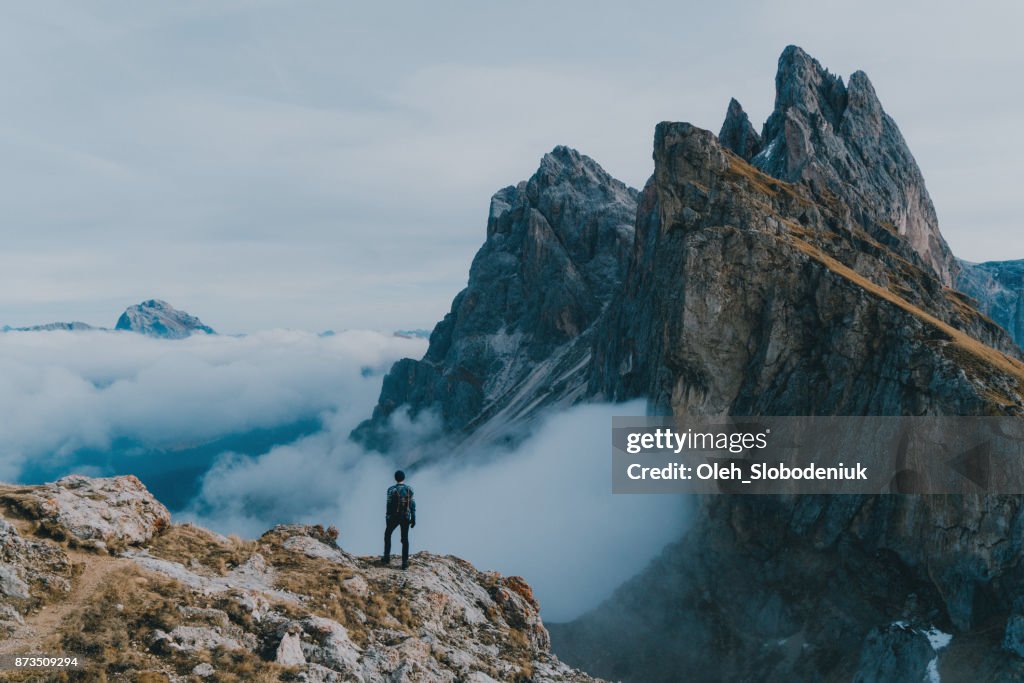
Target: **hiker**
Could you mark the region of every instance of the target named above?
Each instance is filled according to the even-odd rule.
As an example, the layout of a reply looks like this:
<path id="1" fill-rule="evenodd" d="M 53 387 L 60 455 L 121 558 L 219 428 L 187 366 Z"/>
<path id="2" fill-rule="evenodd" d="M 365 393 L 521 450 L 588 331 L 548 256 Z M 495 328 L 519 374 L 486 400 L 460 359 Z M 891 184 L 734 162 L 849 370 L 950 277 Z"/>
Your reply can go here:
<path id="1" fill-rule="evenodd" d="M 382 564 L 388 565 L 390 561 L 391 547 L 391 537 L 396 528 L 401 527 L 402 557 L 402 570 L 408 569 L 409 542 L 408 533 L 410 528 L 416 526 L 416 507 L 413 489 L 404 483 L 405 473 L 399 469 L 394 475 L 396 483 L 387 489 L 386 526 Z"/>

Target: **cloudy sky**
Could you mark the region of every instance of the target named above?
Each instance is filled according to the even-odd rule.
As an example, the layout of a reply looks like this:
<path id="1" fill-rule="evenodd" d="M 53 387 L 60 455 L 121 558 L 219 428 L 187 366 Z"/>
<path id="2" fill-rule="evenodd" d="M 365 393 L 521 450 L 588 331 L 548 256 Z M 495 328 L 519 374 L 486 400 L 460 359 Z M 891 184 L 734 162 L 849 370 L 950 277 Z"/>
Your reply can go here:
<path id="1" fill-rule="evenodd" d="M 488 198 L 498 188 L 530 176 L 542 154 L 557 144 L 573 145 L 635 187 L 649 175 L 652 126 L 662 119 L 686 120 L 717 130 L 729 96 L 737 96 L 758 123 L 770 112 L 776 56 L 787 43 L 798 43 L 839 75 L 866 69 L 888 111 L 897 120 L 923 168 L 947 238 L 958 255 L 973 260 L 1024 258 L 1024 234 L 1018 228 L 1020 161 L 1024 156 L 1024 137 L 1017 134 L 1024 55 L 1017 32 L 1024 16 L 1021 3 L 886 2 L 690 3 L 617 2 L 411 3 L 405 4 L 210 0 L 163 3 L 42 0 L 5 4 L 0 30 L 0 209 L 2 231 L 0 324 L 20 325 L 74 319 L 111 326 L 125 306 L 153 296 L 165 298 L 221 330 L 431 327 L 465 281 L 470 259 L 483 238 Z"/>

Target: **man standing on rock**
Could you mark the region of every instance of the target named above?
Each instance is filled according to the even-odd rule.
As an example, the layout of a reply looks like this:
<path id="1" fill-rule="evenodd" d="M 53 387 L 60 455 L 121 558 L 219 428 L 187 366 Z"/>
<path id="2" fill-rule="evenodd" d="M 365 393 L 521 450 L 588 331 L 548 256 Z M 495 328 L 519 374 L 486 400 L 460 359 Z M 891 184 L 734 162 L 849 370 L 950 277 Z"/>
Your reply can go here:
<path id="1" fill-rule="evenodd" d="M 415 527 L 416 521 L 416 505 L 413 497 L 414 493 L 412 488 L 404 483 L 405 475 L 404 471 L 398 470 L 394 475 L 396 483 L 387 489 L 386 526 L 382 564 L 386 565 L 390 564 L 391 544 L 391 537 L 396 528 L 401 527 L 402 557 L 402 570 L 408 569 L 409 541 L 408 535 L 410 527 Z"/>

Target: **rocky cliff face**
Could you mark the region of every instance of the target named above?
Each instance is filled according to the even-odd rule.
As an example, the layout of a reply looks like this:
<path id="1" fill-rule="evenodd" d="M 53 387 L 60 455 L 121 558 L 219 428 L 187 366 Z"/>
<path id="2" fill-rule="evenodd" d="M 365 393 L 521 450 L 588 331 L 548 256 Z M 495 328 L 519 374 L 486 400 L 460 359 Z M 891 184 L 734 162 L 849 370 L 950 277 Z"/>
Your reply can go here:
<path id="1" fill-rule="evenodd" d="M 1018 345 L 1024 345 L 1024 261 L 1017 261 L 988 262 L 977 264 L 961 262 L 957 283 L 958 289 L 973 297 L 980 311 L 987 315 L 1010 333 Z"/>
<path id="2" fill-rule="evenodd" d="M 453 301 L 452 309 L 431 333 L 429 349 L 422 360 L 405 359 L 396 364 L 384 380 L 380 400 L 372 418 L 356 429 L 353 436 L 371 447 L 386 451 L 393 439 L 389 418 L 399 410 L 414 418 L 430 413 L 437 416 L 445 433 L 497 436 L 546 407 L 583 398 L 593 328 L 621 282 L 632 243 L 637 192 L 611 177 L 591 159 L 563 146 L 544 156 L 538 170 L 528 181 L 500 190 L 491 199 L 486 241 L 472 262 L 468 285 Z"/>
<path id="3" fill-rule="evenodd" d="M 688 124 L 662 123 L 655 133 L 655 173 L 643 193 L 632 264 L 623 290 L 598 337 L 592 369 L 595 388 L 614 398 L 650 397 L 655 411 L 685 414 L 973 414 L 989 410 L 995 393 L 1003 397 L 1002 405 L 1015 410 L 1019 400 L 1017 348 L 1002 329 L 970 307 L 966 298 L 946 287 L 909 245 L 823 187 L 775 180 L 724 149 L 713 135 Z"/>
<path id="4" fill-rule="evenodd" d="M 215 334 L 214 330 L 204 324 L 196 317 L 174 308 L 165 301 L 152 299 L 127 308 L 117 321 L 115 329 L 135 332 L 151 336 L 170 339 L 181 339 L 196 333 Z"/>
<path id="5" fill-rule="evenodd" d="M 530 588 L 522 579 L 479 571 L 458 558 L 416 553 L 407 572 L 377 565 L 376 558 L 355 557 L 337 546 L 337 531 L 309 526 L 278 526 L 254 541 L 226 538 L 191 525 L 172 525 L 166 509 L 133 477 L 98 479 L 74 476 L 40 487 L 0 486 L 0 654 L 74 652 L 87 658 L 82 680 L 195 681 L 470 681 L 476 683 L 517 680 L 583 682 L 596 680 L 559 662 L 549 652 L 549 639 Z"/>

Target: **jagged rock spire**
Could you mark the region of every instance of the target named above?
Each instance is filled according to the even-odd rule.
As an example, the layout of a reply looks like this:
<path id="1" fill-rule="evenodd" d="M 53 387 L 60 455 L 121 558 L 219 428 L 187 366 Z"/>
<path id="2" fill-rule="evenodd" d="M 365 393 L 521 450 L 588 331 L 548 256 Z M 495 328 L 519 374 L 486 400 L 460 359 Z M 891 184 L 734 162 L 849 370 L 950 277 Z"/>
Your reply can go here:
<path id="1" fill-rule="evenodd" d="M 884 111 L 867 75 L 860 71 L 852 74 L 847 85 L 799 47 L 789 46 L 783 52 L 777 65 L 775 109 L 765 124 L 762 136 L 762 150 L 750 160 L 753 164 L 773 176 L 792 182 L 805 182 L 814 188 L 830 190 L 860 212 L 863 218 L 883 225 L 902 237 L 935 271 L 944 284 L 950 284 L 959 268 L 939 230 L 937 217 L 919 168 L 896 124 Z"/>
<path id="2" fill-rule="evenodd" d="M 752 125 L 748 116 L 736 98 L 731 98 L 728 107 L 726 117 L 718 137 L 722 145 L 744 159 L 748 161 L 758 153 L 762 147 L 760 136 Z"/>
<path id="3" fill-rule="evenodd" d="M 510 424 L 553 402 L 564 401 L 581 392 L 589 345 L 584 338 L 620 286 L 631 251 L 638 192 L 610 176 L 593 159 L 562 145 L 545 154 L 531 179 L 499 190 L 490 201 L 486 240 L 471 264 L 467 287 L 455 297 L 450 312 L 435 327 L 423 360 L 402 359 L 384 379 L 380 399 L 372 417 L 352 432 L 357 440 L 380 451 L 395 447 L 387 418 L 396 411 L 405 409 L 412 418 L 427 411 L 438 414 L 443 432 L 487 432 L 483 425 L 499 414 L 495 424 Z M 544 387 L 544 396 L 537 400 L 530 387 Z"/>

